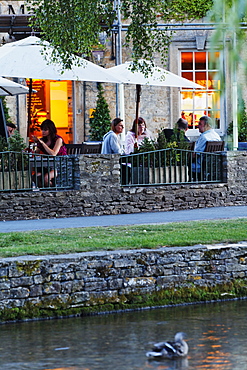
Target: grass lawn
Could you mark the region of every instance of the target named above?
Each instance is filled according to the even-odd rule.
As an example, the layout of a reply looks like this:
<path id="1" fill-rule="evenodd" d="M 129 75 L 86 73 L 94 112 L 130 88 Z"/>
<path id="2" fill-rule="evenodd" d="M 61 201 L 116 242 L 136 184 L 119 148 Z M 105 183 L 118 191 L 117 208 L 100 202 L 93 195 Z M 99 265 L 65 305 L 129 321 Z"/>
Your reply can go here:
<path id="1" fill-rule="evenodd" d="M 212 244 L 222 242 L 235 242 L 247 240 L 247 219 L 243 219 L 233 220 L 199 221 L 191 221 L 184 223 L 172 223 L 161 225 L 126 226 L 108 227 L 99 227 L 49 230 L 25 232 L 0 233 L 0 257 L 7 257 L 25 255 L 36 255 L 57 254 L 78 252 L 112 250 L 125 249 L 156 248 L 170 246 L 192 246 L 196 244 Z"/>

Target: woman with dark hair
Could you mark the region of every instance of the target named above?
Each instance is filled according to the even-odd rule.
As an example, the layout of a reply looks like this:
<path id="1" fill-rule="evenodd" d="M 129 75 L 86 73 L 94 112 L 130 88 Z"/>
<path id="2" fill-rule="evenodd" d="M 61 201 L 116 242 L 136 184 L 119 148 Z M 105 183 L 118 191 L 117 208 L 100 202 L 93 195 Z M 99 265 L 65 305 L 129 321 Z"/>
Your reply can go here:
<path id="1" fill-rule="evenodd" d="M 35 143 L 37 143 L 37 148 L 35 152 L 38 153 L 56 156 L 66 155 L 67 152 L 63 138 L 57 134 L 57 130 L 53 121 L 48 119 L 42 122 L 41 127 L 42 134 L 42 138 L 39 138 L 33 134 L 32 138 Z M 55 176 L 55 171 L 51 170 L 49 173 L 45 173 L 44 180 L 44 185 L 48 186 L 50 180 L 50 185 L 52 185 L 52 181 Z M 38 173 L 37 176 L 41 176 L 41 173 Z"/>
<path id="2" fill-rule="evenodd" d="M 138 120 L 138 133 L 137 140 L 136 139 L 136 134 L 135 136 L 136 128 L 136 120 L 133 121 L 133 124 L 131 130 L 127 132 L 125 140 L 125 154 L 129 154 L 134 152 L 135 142 L 137 141 L 137 145 L 139 148 L 139 146 L 145 137 L 149 138 L 153 138 L 152 137 L 151 133 L 147 130 L 147 128 L 145 120 L 141 117 L 139 117 Z"/>
<path id="3" fill-rule="evenodd" d="M 66 155 L 67 153 L 66 149 L 65 144 L 62 137 L 58 135 L 57 134 L 57 130 L 53 121 L 49 119 L 44 120 L 42 123 L 40 127 L 41 127 L 42 134 L 42 138 L 37 138 L 39 137 L 35 136 L 32 137 L 34 142 L 37 143 L 37 148 L 36 152 L 39 153 L 51 155 L 55 156 L 58 155 Z"/>
<path id="4" fill-rule="evenodd" d="M 118 135 L 122 133 L 124 128 L 123 121 L 121 118 L 115 118 L 111 123 L 111 131 L 108 132 L 104 135 L 101 153 L 104 154 L 121 154 L 121 147 L 119 142 Z"/>

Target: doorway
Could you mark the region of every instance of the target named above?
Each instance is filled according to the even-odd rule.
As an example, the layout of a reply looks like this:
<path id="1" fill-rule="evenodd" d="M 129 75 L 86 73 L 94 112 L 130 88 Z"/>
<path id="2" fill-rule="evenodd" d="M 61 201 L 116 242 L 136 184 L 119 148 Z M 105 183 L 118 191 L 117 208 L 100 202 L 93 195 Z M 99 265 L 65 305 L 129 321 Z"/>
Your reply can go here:
<path id="1" fill-rule="evenodd" d="M 72 82 L 70 81 L 37 80 L 33 79 L 33 89 L 38 92 L 32 94 L 31 111 L 31 122 L 30 133 L 40 136 L 40 124 L 46 119 L 51 119 L 56 125 L 58 135 L 62 136 L 66 143 L 73 143 L 73 123 Z M 29 81 L 27 81 L 27 85 L 29 85 Z"/>

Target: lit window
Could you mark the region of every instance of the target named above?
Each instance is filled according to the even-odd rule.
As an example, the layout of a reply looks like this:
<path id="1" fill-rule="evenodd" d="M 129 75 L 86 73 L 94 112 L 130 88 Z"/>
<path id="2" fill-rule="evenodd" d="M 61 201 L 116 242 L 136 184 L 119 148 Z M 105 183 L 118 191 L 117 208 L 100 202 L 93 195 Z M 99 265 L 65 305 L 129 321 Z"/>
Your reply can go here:
<path id="1" fill-rule="evenodd" d="M 220 82 L 217 76 L 216 61 L 219 57 L 219 52 L 211 53 L 207 51 L 188 51 L 184 52 L 181 52 L 181 76 L 205 87 L 206 88 L 201 90 L 183 89 L 181 91 L 181 116 L 187 120 L 189 124 L 189 129 L 194 129 L 198 128 L 198 122 L 200 117 L 204 115 L 210 116 L 213 120 L 216 129 L 220 129 Z"/>

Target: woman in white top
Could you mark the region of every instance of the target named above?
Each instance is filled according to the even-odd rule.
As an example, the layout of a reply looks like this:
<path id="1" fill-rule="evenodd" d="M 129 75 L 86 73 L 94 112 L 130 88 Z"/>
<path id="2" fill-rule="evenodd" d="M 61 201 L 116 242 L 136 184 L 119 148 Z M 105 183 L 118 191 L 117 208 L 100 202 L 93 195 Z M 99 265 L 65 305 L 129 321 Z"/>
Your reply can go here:
<path id="1" fill-rule="evenodd" d="M 137 141 L 135 136 L 136 124 L 136 120 L 133 121 L 133 124 L 131 130 L 127 132 L 125 140 L 125 154 L 129 154 L 134 152 L 135 142 L 137 142 L 137 146 L 139 147 L 139 146 L 145 137 L 150 138 L 152 138 L 152 136 L 148 131 L 147 129 L 145 120 L 141 117 L 139 117 L 138 120 L 138 132 Z"/>

